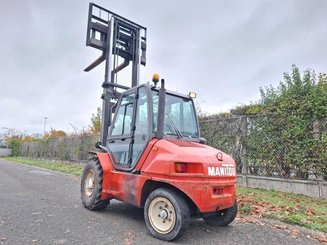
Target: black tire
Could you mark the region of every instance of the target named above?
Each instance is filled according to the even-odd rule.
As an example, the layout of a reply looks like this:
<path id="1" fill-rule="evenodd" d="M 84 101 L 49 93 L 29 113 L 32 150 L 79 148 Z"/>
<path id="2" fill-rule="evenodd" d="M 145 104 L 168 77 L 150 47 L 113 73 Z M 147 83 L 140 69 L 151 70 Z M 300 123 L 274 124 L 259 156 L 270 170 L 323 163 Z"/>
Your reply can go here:
<path id="1" fill-rule="evenodd" d="M 102 190 L 103 172 L 101 165 L 97 157 L 98 156 L 92 156 L 89 161 L 84 167 L 81 179 L 81 195 L 82 203 L 84 207 L 90 210 L 101 210 L 106 208 L 109 203 L 109 200 L 102 200 L 101 197 Z M 89 175 L 90 177 L 92 174 L 94 178 L 92 182 L 93 188 L 88 188 L 86 181 L 87 181 Z"/>
<path id="2" fill-rule="evenodd" d="M 189 226 L 190 222 L 190 211 L 189 206 L 186 200 L 177 192 L 168 188 L 158 188 L 151 193 L 148 197 L 145 204 L 144 211 L 144 217 L 146 225 L 152 236 L 161 240 L 166 241 L 171 241 L 179 237 L 185 229 Z M 167 223 L 170 228 L 164 231 L 159 231 L 155 223 L 159 220 L 165 223 L 167 220 Z M 166 218 L 160 217 L 159 213 L 154 214 L 155 207 L 158 203 L 159 209 L 163 211 L 160 212 L 166 212 L 167 216 Z M 157 221 L 153 221 L 153 216 L 158 216 Z M 165 201 L 169 201 L 167 205 L 165 205 Z M 169 226 L 168 222 L 173 222 Z M 161 208 L 161 203 L 162 201 L 163 207 Z"/>
<path id="3" fill-rule="evenodd" d="M 237 200 L 235 200 L 234 205 L 230 208 L 218 211 L 215 215 L 209 216 L 204 216 L 203 218 L 206 223 L 210 225 L 215 226 L 221 227 L 222 226 L 226 226 L 232 222 L 236 217 L 238 209 Z"/>

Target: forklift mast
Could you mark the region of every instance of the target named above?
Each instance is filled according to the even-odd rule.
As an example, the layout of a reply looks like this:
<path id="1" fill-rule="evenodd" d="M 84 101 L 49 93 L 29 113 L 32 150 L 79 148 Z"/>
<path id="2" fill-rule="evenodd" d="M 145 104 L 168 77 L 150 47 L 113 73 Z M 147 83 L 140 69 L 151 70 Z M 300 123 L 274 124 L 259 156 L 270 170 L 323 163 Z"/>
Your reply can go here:
<path id="1" fill-rule="evenodd" d="M 119 97 L 121 93 L 116 89 L 121 89 L 126 90 L 139 85 L 139 81 L 140 65 L 146 66 L 146 28 L 138 24 L 93 3 L 89 3 L 89 9 L 86 41 L 86 45 L 101 50 L 102 52 L 101 56 L 83 70 L 88 72 L 100 64 L 105 60 L 105 71 L 104 82 L 102 83 L 103 91 L 101 98 L 103 99 L 102 108 L 100 143 L 105 147 L 108 134 L 108 130 L 112 119 L 112 113 Z M 117 73 L 130 65 L 130 61 L 132 63 L 131 76 L 131 82 L 130 87 L 119 84 Z M 120 56 L 123 60 L 119 65 L 118 62 Z"/>

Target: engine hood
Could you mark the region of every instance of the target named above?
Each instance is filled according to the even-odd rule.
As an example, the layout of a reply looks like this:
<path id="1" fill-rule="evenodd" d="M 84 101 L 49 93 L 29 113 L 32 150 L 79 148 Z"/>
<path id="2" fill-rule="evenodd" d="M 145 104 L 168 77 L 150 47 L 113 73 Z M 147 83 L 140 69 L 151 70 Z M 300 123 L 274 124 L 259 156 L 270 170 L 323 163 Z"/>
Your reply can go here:
<path id="1" fill-rule="evenodd" d="M 177 152 L 176 157 L 176 161 L 184 159 L 184 161 L 191 162 L 201 162 L 205 161 L 206 163 L 217 164 L 219 163 L 217 156 L 218 152 L 222 157 L 222 161 L 219 162 L 224 163 L 235 164 L 235 162 L 232 157 L 225 153 L 221 151 L 210 146 L 194 142 L 178 140 L 166 140 L 170 143 L 175 146 L 171 146 Z"/>
<path id="2" fill-rule="evenodd" d="M 187 163 L 189 174 L 201 175 L 204 177 L 236 177 L 236 169 L 235 162 L 231 156 L 219 150 L 209 146 L 194 142 L 171 139 L 162 139 L 155 144 L 146 162 L 143 166 L 143 171 L 153 174 L 159 173 L 162 174 L 172 175 L 176 174 L 175 168 L 176 163 Z"/>

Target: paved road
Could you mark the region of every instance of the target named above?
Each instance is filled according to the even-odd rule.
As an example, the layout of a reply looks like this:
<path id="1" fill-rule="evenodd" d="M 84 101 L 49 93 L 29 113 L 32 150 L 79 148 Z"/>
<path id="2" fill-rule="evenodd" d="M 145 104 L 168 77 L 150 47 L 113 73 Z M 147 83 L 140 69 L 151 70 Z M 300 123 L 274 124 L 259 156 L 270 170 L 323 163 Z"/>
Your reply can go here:
<path id="1" fill-rule="evenodd" d="M 11 162 L 0 160 L 0 244 L 121 244 L 125 245 L 140 244 L 148 245 L 159 244 L 222 244 L 226 245 L 237 244 L 256 244 L 260 245 L 271 244 L 286 244 L 291 245 L 320 244 L 312 240 L 302 237 L 292 237 L 287 233 L 268 226 L 261 226 L 254 224 L 233 222 L 230 226 L 218 229 L 208 226 L 201 220 L 193 221 L 188 231 L 178 240 L 173 243 L 166 243 L 152 238 L 145 227 L 142 210 L 117 201 L 112 201 L 105 211 L 93 212 L 86 210 L 81 204 L 79 190 L 79 178 L 55 172 L 40 169 Z"/>

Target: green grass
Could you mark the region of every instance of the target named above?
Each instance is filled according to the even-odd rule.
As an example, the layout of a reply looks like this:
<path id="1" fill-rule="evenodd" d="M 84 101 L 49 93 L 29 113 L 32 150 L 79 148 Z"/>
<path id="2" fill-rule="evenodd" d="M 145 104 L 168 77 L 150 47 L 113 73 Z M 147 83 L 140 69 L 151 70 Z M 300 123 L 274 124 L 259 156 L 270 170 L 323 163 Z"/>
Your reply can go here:
<path id="1" fill-rule="evenodd" d="M 299 225 L 305 227 L 315 230 L 318 230 L 327 233 L 327 199 L 320 199 L 296 194 L 279 192 L 271 190 L 256 189 L 248 188 L 238 187 L 237 193 L 238 193 L 239 209 L 240 215 L 248 215 L 276 219 L 286 223 Z"/>
<path id="2" fill-rule="evenodd" d="M 276 219 L 286 223 L 298 225 L 327 233 L 327 199 L 321 199 L 309 197 L 302 195 L 293 194 L 261 189 L 257 189 L 238 187 L 237 191 L 239 207 L 239 212 L 241 216 L 247 215 L 258 217 Z M 83 166 L 74 164 L 66 164 L 42 161 L 19 157 L 6 157 L 4 159 L 29 165 L 62 172 L 75 175 L 80 176 L 82 172 Z"/>
<path id="3" fill-rule="evenodd" d="M 27 158 L 19 157 L 5 157 L 4 159 L 11 161 L 16 161 L 14 162 L 22 163 L 27 165 L 34 166 L 47 169 L 66 173 L 71 174 L 78 176 L 81 176 L 83 168 L 83 166 L 75 164 L 71 164 L 59 163 L 36 160 Z"/>

